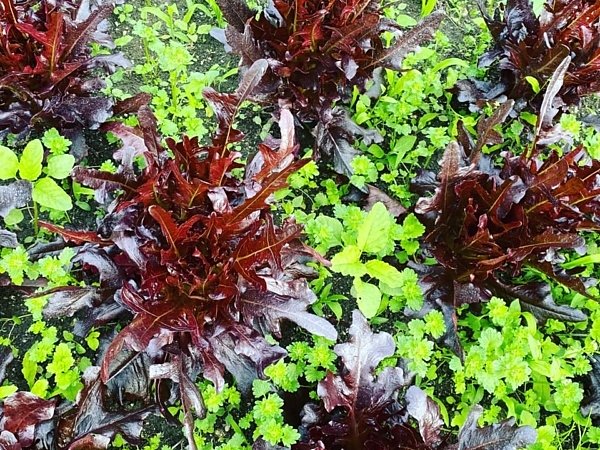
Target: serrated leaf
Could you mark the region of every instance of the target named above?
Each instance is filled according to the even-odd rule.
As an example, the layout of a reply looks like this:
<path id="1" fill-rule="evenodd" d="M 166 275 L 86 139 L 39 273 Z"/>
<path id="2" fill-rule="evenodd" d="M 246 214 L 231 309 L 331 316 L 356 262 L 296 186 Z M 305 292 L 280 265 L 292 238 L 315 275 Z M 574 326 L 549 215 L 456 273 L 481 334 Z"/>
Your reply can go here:
<path id="1" fill-rule="evenodd" d="M 21 178 L 25 180 L 34 181 L 38 179 L 42 172 L 42 163 L 44 155 L 44 150 L 41 142 L 38 138 L 29 142 L 24 149 L 21 155 L 19 165 L 19 173 Z"/>
<path id="2" fill-rule="evenodd" d="M 34 183 L 32 194 L 33 200 L 42 206 L 61 211 L 67 211 L 71 210 L 73 206 L 72 201 L 69 195 L 53 180 L 51 178 L 45 177 Z"/>
<path id="3" fill-rule="evenodd" d="M 388 263 L 378 260 L 371 260 L 364 264 L 368 275 L 380 281 L 392 289 L 403 287 L 403 278 L 401 273 L 394 267 Z"/>
<path id="4" fill-rule="evenodd" d="M 391 225 L 391 220 L 390 215 L 383 203 L 377 202 L 369 212 L 358 230 L 357 243 L 357 247 L 362 251 L 370 253 L 378 253 L 384 250 L 389 244 L 389 232 Z"/>

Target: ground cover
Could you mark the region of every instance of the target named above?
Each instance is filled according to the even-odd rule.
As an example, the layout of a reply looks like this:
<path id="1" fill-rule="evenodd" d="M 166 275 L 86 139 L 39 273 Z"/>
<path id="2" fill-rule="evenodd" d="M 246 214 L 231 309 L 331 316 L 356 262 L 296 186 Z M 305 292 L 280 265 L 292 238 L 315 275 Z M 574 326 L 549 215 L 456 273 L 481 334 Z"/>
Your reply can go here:
<path id="1" fill-rule="evenodd" d="M 596 92 L 600 91 L 600 5 L 593 0 L 489 2 L 479 7 L 468 0 L 406 2 L 363 0 L 208 0 L 119 2 L 64 0 L 0 1 L 0 341 L 0 448 L 5 449 L 361 449 L 597 449 L 600 443 L 600 309 L 598 305 L 600 140 Z"/>

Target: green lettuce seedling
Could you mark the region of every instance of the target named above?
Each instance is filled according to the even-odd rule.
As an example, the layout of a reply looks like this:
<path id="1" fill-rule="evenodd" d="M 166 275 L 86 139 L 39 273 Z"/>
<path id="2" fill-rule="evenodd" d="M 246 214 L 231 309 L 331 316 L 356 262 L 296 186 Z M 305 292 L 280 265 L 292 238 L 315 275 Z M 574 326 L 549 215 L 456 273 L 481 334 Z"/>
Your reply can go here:
<path id="1" fill-rule="evenodd" d="M 44 135 L 43 140 L 49 150 L 50 156 L 44 162 L 45 150 L 41 139 L 34 139 L 27 144 L 20 156 L 8 147 L 0 146 L 0 159 L 3 163 L 0 167 L 0 180 L 8 180 L 17 179 L 26 180 L 32 182 L 33 214 L 34 226 L 37 231 L 38 205 L 53 210 L 65 212 L 71 210 L 73 206 L 71 198 L 56 181 L 67 178 L 74 166 L 75 158 L 71 155 L 62 153 L 70 146 L 70 141 L 59 136 L 56 131 L 50 130 Z M 14 225 L 23 220 L 23 214 L 18 210 L 13 210 L 5 219 L 8 225 Z"/>

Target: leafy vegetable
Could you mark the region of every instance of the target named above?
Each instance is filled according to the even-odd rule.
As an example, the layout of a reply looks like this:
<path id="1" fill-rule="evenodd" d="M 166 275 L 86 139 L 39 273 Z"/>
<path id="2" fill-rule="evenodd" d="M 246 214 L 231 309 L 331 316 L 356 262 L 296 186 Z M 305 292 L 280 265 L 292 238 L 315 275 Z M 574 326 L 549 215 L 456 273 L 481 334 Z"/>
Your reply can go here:
<path id="1" fill-rule="evenodd" d="M 538 18 L 534 12 L 534 5 L 529 0 L 509 0 L 507 4 L 502 18 L 501 9 L 496 10 L 494 17 L 486 17 L 486 22 L 496 42 L 495 47 L 484 55 L 479 64 L 486 66 L 498 61 L 502 82 L 509 98 L 530 100 L 534 106 L 539 107 L 541 103 L 541 98 L 536 91 L 543 90 L 554 72 L 565 59 L 570 56 L 571 60 L 564 78 L 564 83 L 558 93 L 559 106 L 579 104 L 580 97 L 600 91 L 600 42 L 590 37 L 595 34 L 600 23 L 600 8 L 595 0 L 554 1 L 545 3 L 545 12 Z"/>
<path id="2" fill-rule="evenodd" d="M 113 6 L 111 2 L 100 1 L 97 8 L 92 11 L 87 1 L 64 1 L 58 8 L 53 1 L 45 0 L 35 4 L 3 0 L 0 10 L 0 129 L 16 133 L 23 132 L 30 127 L 41 128 L 52 126 L 62 129 L 78 128 L 82 126 L 96 128 L 110 116 L 112 103 L 109 99 L 96 94 L 104 85 L 100 78 L 95 77 L 89 72 L 99 68 L 110 71 L 119 66 L 126 66 L 129 62 L 120 54 L 92 57 L 87 44 L 91 42 L 109 43 L 108 36 L 100 32 L 98 26 L 112 12 Z"/>
<path id="3" fill-rule="evenodd" d="M 471 166 L 458 143 L 451 143 L 445 152 L 438 178 L 439 184 L 433 197 L 421 197 L 415 211 L 425 219 L 428 229 L 425 241 L 431 253 L 439 263 L 440 267 L 416 268 L 422 272 L 426 297 L 432 302 L 439 300 L 455 307 L 488 300 L 494 295 L 504 298 L 519 298 L 523 308 L 531 312 L 541 321 L 551 317 L 567 320 L 584 320 L 585 315 L 566 306 L 556 305 L 552 299 L 549 288 L 543 283 L 514 284 L 512 280 L 521 274 L 524 266 L 533 268 L 587 296 L 582 280 L 570 276 L 556 265 L 560 260 L 556 251 L 563 249 L 582 249 L 584 241 L 577 233 L 582 230 L 597 230 L 599 226 L 597 176 L 600 170 L 600 162 L 588 158 L 583 148 L 579 147 L 561 156 L 555 151 L 544 159 L 539 155 L 530 157 L 506 155 L 503 170 L 496 170 L 488 160 Z"/>
<path id="4" fill-rule="evenodd" d="M 276 105 L 289 105 L 290 109 L 302 122 L 318 123 L 315 133 L 316 158 L 322 154 L 333 160 L 335 170 L 348 176 L 352 175 L 351 162 L 358 152 L 352 147 L 355 137 L 360 136 L 369 142 L 380 142 L 381 138 L 378 134 L 364 130 L 347 117 L 344 110 L 333 108 L 338 100 L 348 100 L 352 86 L 364 90 L 367 80 L 372 78 L 374 69 L 381 67 L 399 70 L 404 57 L 433 35 L 442 18 L 442 14 L 434 13 L 410 30 L 402 33 L 399 25 L 382 17 L 378 2 L 371 0 L 302 0 L 298 1 L 276 0 L 260 16 L 254 17 L 243 1 L 236 1 L 236 8 L 227 0 L 218 0 L 230 25 L 225 31 L 225 42 L 241 59 L 241 67 L 243 72 L 256 61 L 263 58 L 269 61 L 269 70 L 258 89 L 263 101 Z M 397 37 L 390 46 L 386 47 L 383 35 L 385 31 L 393 31 Z"/>
<path id="5" fill-rule="evenodd" d="M 148 110 L 142 108 L 139 118 L 144 138 L 136 140 L 136 149 L 145 158 L 146 166 L 139 175 L 122 170 L 114 175 L 81 168 L 76 175 L 83 183 L 94 187 L 108 180 L 109 188 L 124 191 L 96 233 L 67 231 L 51 225 L 44 225 L 76 243 L 90 243 L 80 248 L 78 258 L 89 273 L 99 275 L 101 301 L 92 322 L 104 321 L 102 309 L 112 307 L 117 315 L 125 306 L 135 317 L 118 335 L 107 349 L 102 365 L 102 380 L 107 383 L 113 375 L 113 361 L 125 348 L 140 352 L 157 345 L 161 348 L 171 342 L 177 343 L 181 353 L 192 356 L 194 365 L 202 367 L 203 373 L 219 389 L 223 388 L 225 368 L 234 375 L 241 389 L 246 390 L 265 367 L 283 356 L 284 350 L 267 342 L 262 333 L 280 334 L 281 319 L 291 320 L 311 332 L 335 341 L 336 329 L 323 319 L 307 312 L 306 308 L 317 299 L 304 279 L 312 273 L 303 263 L 312 258 L 312 252 L 299 241 L 301 228 L 290 219 L 276 226 L 269 210 L 271 194 L 286 185 L 287 176 L 306 162 L 293 162 L 296 148 L 292 116 L 286 109 L 281 112 L 281 140 L 267 140 L 247 166 L 244 179 L 240 180 L 231 173 L 241 155 L 228 147 L 242 139 L 242 133 L 232 127 L 240 104 L 252 93 L 266 69 L 266 61 L 259 60 L 247 73 L 234 94 L 219 94 L 210 88 L 204 91 L 205 98 L 212 104 L 219 121 L 219 127 L 210 145 L 200 146 L 197 139 L 184 138 L 182 142 L 166 141 L 174 159 L 158 143 L 154 121 Z M 71 311 L 90 303 L 76 289 L 55 294 L 49 301 L 47 311 Z M 113 129 L 127 143 L 133 131 Z M 162 359 L 166 363 L 177 355 L 172 348 Z M 192 381 L 195 375 L 185 372 Z"/>
<path id="6" fill-rule="evenodd" d="M 303 435 L 301 443 L 292 446 L 294 450 L 336 449 L 357 448 L 428 450 L 457 449 L 465 450 L 483 448 L 498 449 L 518 449 L 536 441 L 536 432 L 530 427 L 515 428 L 514 421 L 507 421 L 492 427 L 478 428 L 476 423 L 482 409 L 476 405 L 459 435 L 459 443 L 449 446 L 440 430 L 443 424 L 438 407 L 425 393 L 415 386 L 408 387 L 402 400 L 398 398 L 398 392 L 409 385 L 410 380 L 400 367 L 386 367 L 374 376 L 376 368 L 383 359 L 394 354 L 394 342 L 392 336 L 384 332 L 375 334 L 370 329 L 365 319 L 358 311 L 354 311 L 350 334 L 350 342 L 336 345 L 334 351 L 342 359 L 343 367 L 339 376 L 329 372 L 326 378 L 318 384 L 318 393 L 323 406 L 305 405 L 302 425 Z M 413 418 L 417 424 L 417 429 L 409 418 Z"/>

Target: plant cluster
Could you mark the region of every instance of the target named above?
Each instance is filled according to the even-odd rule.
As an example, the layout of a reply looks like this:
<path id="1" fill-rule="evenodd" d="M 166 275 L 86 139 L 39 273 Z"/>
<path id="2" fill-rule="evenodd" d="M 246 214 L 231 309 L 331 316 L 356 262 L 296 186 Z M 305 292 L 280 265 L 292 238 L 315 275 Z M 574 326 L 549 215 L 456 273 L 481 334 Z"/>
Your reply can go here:
<path id="1" fill-rule="evenodd" d="M 125 79 L 140 80 L 139 90 L 152 95 L 151 105 L 158 122 L 158 129 L 163 137 L 176 137 L 184 133 L 189 136 L 203 138 L 209 135 L 209 128 L 205 121 L 213 114 L 210 106 L 198 93 L 207 87 L 221 83 L 237 72 L 235 68 L 223 73 L 218 63 L 198 71 L 197 66 L 204 63 L 194 53 L 194 48 L 205 42 L 212 27 L 209 23 L 200 24 L 212 20 L 214 11 L 220 12 L 213 1 L 213 9 L 208 9 L 204 3 L 187 0 L 185 10 L 180 11 L 176 3 L 157 6 L 144 6 L 136 13 L 132 5 L 124 4 L 116 8 L 119 22 L 128 27 L 114 43 L 125 50 L 138 42 L 134 38 L 140 39 L 145 58 L 134 64 L 132 68 L 119 71 L 113 75 L 109 81 L 107 90 L 111 95 L 120 99 L 125 99 L 130 95 L 119 87 Z M 223 22 L 217 19 L 216 24 Z"/>
<path id="2" fill-rule="evenodd" d="M 509 0 L 505 7 L 496 9 L 493 17 L 486 17 L 486 23 L 496 43 L 495 47 L 482 56 L 480 66 L 497 65 L 500 72 L 501 90 L 496 86 L 494 95 L 506 94 L 509 98 L 522 101 L 529 101 L 535 108 L 539 108 L 542 98 L 539 93 L 544 92 L 553 74 L 565 58 L 569 58 L 569 64 L 563 85 L 557 95 L 557 107 L 561 107 L 579 104 L 581 97 L 600 91 L 600 81 L 598 77 L 600 45 L 594 37 L 600 23 L 600 9 L 594 0 L 580 0 L 572 1 L 560 0 L 545 4 L 543 12 L 539 16 L 535 14 L 533 4 L 526 0 Z"/>
<path id="3" fill-rule="evenodd" d="M 313 157 L 325 156 L 330 159 L 337 173 L 352 176 L 351 160 L 359 153 L 352 145 L 357 136 L 368 144 L 382 141 L 380 136 L 358 126 L 336 102 L 349 100 L 353 86 L 364 91 L 367 80 L 371 79 L 375 69 L 388 68 L 400 70 L 402 59 L 424 41 L 431 38 L 441 20 L 441 14 L 433 13 L 416 26 L 402 33 L 398 24 L 383 17 L 379 3 L 371 0 L 350 0 L 333 2 L 305 0 L 300 1 L 278 0 L 256 17 L 243 0 L 231 2 L 218 1 L 229 24 L 222 37 L 225 46 L 241 57 L 240 65 L 243 72 L 259 59 L 267 59 L 270 69 L 257 89 L 262 96 L 261 101 L 276 109 L 282 105 L 289 107 L 301 122 L 311 125 L 315 139 Z M 387 45 L 385 33 L 393 33 L 397 36 L 391 45 Z"/>
<path id="4" fill-rule="evenodd" d="M 442 17 L 434 0 L 421 1 L 421 23 L 407 15 L 407 5 L 373 0 L 196 1 L 117 7 L 113 19 L 122 26 L 116 46 L 140 52 L 132 69 L 111 75 L 104 92 L 117 100 L 111 113 L 125 118 L 106 122 L 112 101 L 75 88 L 83 84 L 98 91 L 97 69 L 125 59 L 111 54 L 103 23 L 114 4 L 102 2 L 0 0 L 0 63 L 20 64 L 32 55 L 36 63 L 19 69 L 53 86 L 44 89 L 44 108 L 63 100 L 99 99 L 96 123 L 69 121 L 54 109 L 11 115 L 15 133 L 45 123 L 24 142 L 14 135 L 4 136 L 0 151 L 0 211 L 6 230 L 0 228 L 0 294 L 7 305 L 0 312 L 0 448 L 10 450 L 163 449 L 187 446 L 191 450 L 477 450 L 591 449 L 600 442 L 600 368 L 600 308 L 593 279 L 600 276 L 599 203 L 598 133 L 586 125 L 595 119 L 557 111 L 583 93 L 576 83 L 596 84 L 589 70 L 595 60 L 599 8 L 587 1 L 542 3 L 508 0 L 505 19 L 474 18 L 466 0 L 448 0 L 450 16 L 461 21 L 436 31 Z M 210 32 L 241 58 L 239 69 L 213 65 L 214 55 L 202 55 Z M 504 83 L 491 93 L 483 78 L 495 75 L 476 64 L 499 57 Z M 239 71 L 237 88 L 223 94 L 210 87 Z M 274 117 L 263 124 L 264 113 L 250 120 L 243 106 L 250 102 Z M 75 132 L 104 123 L 87 144 Z M 149 416 L 174 428 L 144 428 Z M 10 107 L 26 109 L 26 101 L 17 95 Z M 143 85 L 129 98 L 132 82 Z M 453 25 L 468 35 L 457 39 Z"/>
<path id="5" fill-rule="evenodd" d="M 95 68 L 110 71 L 129 64 L 122 54 L 92 56 L 89 42 L 109 42 L 109 38 L 100 27 L 101 22 L 109 16 L 113 9 L 113 3 L 101 1 L 93 11 L 88 2 L 78 1 L 56 2 L 45 0 L 35 6 L 30 2 L 17 2 L 13 0 L 3 0 L 0 6 L 0 129 L 4 132 L 20 133 L 32 128 L 55 126 L 60 129 L 96 128 L 111 116 L 112 100 L 96 94 L 104 85 L 102 79 L 94 75 Z"/>

